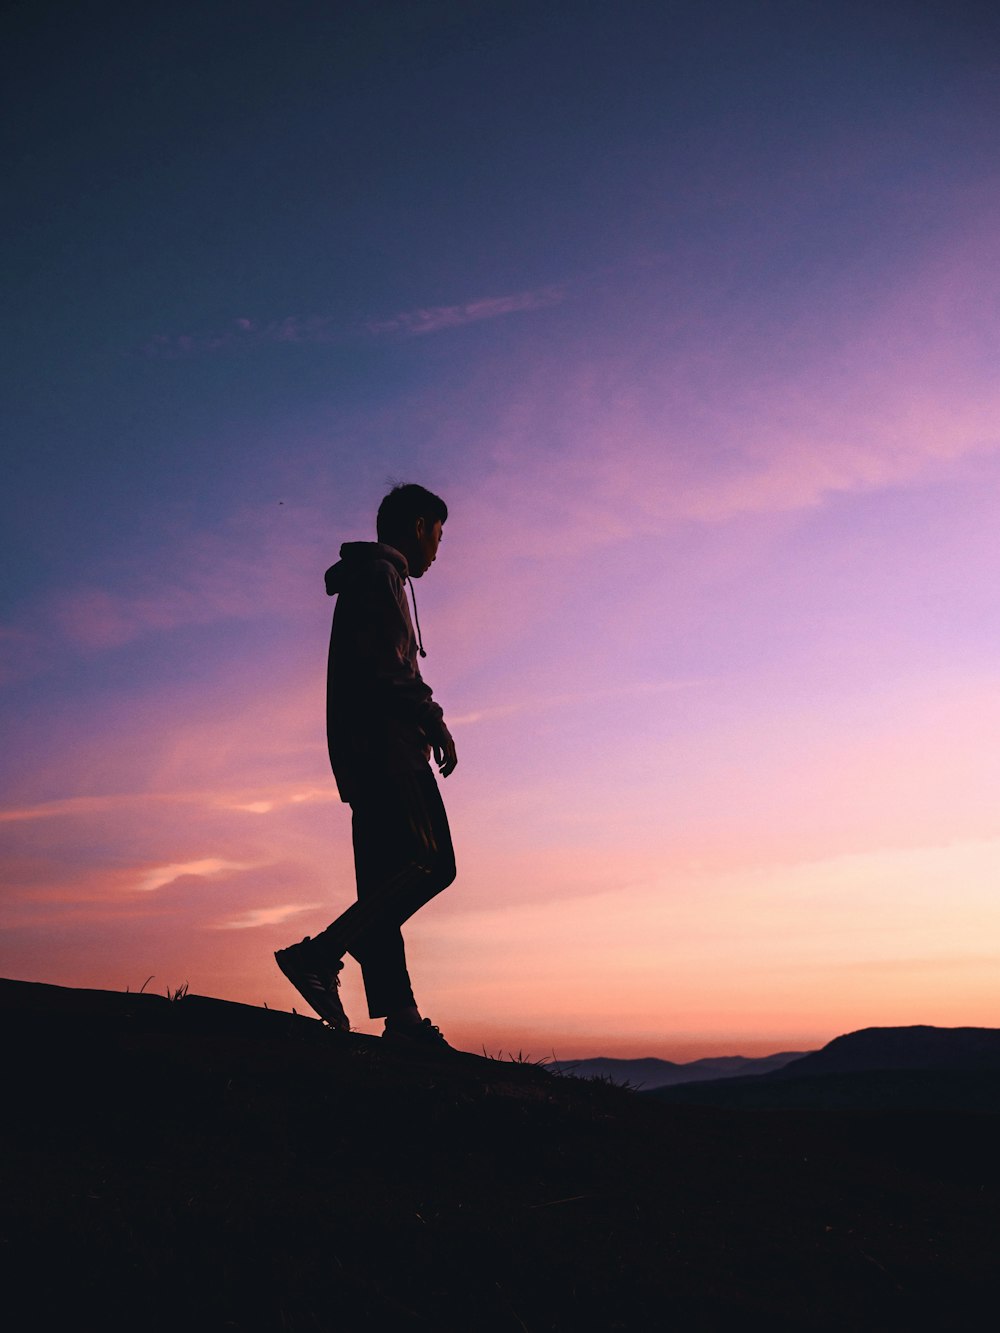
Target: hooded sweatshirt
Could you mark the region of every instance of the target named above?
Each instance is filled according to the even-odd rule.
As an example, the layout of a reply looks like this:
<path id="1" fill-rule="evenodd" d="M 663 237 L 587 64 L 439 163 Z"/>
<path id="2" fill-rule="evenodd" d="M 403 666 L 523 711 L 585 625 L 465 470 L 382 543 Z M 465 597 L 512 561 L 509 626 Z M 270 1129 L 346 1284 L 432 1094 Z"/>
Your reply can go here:
<path id="1" fill-rule="evenodd" d="M 399 551 L 385 543 L 357 542 L 342 545 L 340 561 L 325 572 L 326 594 L 337 597 L 330 643 L 327 684 L 327 735 L 331 764 L 342 801 L 353 801 L 360 786 L 378 782 L 383 775 L 423 768 L 443 725 L 443 713 L 421 676 L 417 663 L 417 645 L 406 595 L 407 561 Z"/>

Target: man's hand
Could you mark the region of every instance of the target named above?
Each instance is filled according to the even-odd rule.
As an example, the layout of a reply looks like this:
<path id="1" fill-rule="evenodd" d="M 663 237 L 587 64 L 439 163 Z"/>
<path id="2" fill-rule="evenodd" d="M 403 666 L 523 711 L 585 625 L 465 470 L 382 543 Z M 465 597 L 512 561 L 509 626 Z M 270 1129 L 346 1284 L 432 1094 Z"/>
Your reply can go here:
<path id="1" fill-rule="evenodd" d="M 438 733 L 432 743 L 434 758 L 442 777 L 447 777 L 452 773 L 457 765 L 457 756 L 455 743 L 446 726 L 442 722 Z"/>

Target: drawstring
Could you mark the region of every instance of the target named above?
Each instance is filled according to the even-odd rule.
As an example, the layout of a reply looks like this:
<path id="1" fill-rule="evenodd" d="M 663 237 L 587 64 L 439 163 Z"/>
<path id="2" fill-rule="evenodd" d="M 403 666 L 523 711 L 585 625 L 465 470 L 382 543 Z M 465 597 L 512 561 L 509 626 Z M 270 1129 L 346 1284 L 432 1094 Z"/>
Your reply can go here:
<path id="1" fill-rule="evenodd" d="M 421 633 L 414 588 L 411 579 L 407 576 L 407 583 L 408 583 L 413 604 L 414 615 L 416 626 L 419 654 L 421 658 L 426 658 L 427 654 L 423 647 Z"/>

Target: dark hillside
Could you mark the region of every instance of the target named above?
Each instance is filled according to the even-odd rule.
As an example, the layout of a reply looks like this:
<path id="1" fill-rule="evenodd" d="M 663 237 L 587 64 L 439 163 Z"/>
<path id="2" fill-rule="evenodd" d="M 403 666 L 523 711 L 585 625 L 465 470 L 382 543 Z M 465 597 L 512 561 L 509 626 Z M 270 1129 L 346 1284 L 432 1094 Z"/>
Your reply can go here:
<path id="1" fill-rule="evenodd" d="M 780 1076 L 788 1078 L 807 1075 L 858 1072 L 868 1070 L 991 1070 L 1000 1073 L 1000 1030 L 974 1027 L 948 1028 L 916 1025 L 904 1027 L 876 1027 L 863 1029 L 837 1037 L 820 1050 L 806 1054 L 784 1067 Z"/>
<path id="2" fill-rule="evenodd" d="M 917 1135 L 898 1151 L 900 1117 L 778 1111 L 765 1113 L 663 1105 L 620 1089 L 477 1057 L 405 1060 L 374 1038 L 338 1038 L 313 1020 L 189 996 L 179 1001 L 0 982 L 6 1077 L 3 1123 L 6 1162 L 0 1234 L 6 1308 L 27 1311 L 20 1326 L 38 1328 L 353 1330 L 358 1329 L 554 1330 L 687 1328 L 856 1329 L 967 1327 L 976 1307 L 1000 1294 L 995 1262 L 1000 1171 L 994 1117 L 954 1116 L 948 1134 L 975 1134 L 981 1159 L 921 1156 Z"/>

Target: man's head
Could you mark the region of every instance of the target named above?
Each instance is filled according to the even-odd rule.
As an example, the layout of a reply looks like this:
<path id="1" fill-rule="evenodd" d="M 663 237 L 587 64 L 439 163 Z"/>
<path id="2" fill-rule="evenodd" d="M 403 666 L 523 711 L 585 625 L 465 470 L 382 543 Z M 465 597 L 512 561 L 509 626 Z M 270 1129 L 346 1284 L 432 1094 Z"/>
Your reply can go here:
<path id="1" fill-rule="evenodd" d="M 415 484 L 395 486 L 381 502 L 377 517 L 377 530 L 378 540 L 394 547 L 406 557 L 411 577 L 421 577 L 430 566 L 436 555 L 448 509 L 444 501 L 423 487 Z"/>

